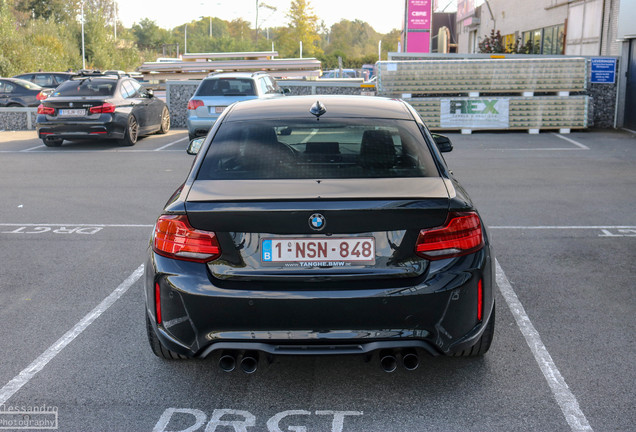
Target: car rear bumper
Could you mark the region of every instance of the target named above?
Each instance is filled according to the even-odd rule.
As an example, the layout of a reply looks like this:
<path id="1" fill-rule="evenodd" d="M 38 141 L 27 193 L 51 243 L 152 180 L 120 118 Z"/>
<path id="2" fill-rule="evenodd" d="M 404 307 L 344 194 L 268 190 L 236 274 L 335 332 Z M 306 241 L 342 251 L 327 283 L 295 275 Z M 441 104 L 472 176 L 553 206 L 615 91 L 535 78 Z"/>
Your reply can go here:
<path id="1" fill-rule="evenodd" d="M 483 332 L 492 312 L 494 275 L 489 247 L 485 248 L 475 254 L 431 263 L 426 275 L 408 284 L 400 280 L 400 286 L 376 288 L 371 281 L 365 289 L 321 289 L 321 282 L 299 284 L 298 289 L 264 289 L 254 282 L 241 288 L 231 287 L 209 276 L 206 265 L 169 259 L 152 253 L 146 269 L 146 296 L 147 312 L 162 344 L 172 351 L 191 357 L 204 357 L 215 351 L 224 349 L 255 350 L 277 355 L 363 354 L 380 349 L 419 348 L 434 354 L 451 354 L 465 349 L 475 344 Z M 157 324 L 155 312 L 155 287 L 158 282 L 159 287 L 162 322 Z M 479 279 L 482 283 L 482 321 L 477 319 Z"/>
<path id="2" fill-rule="evenodd" d="M 189 134 L 196 136 L 205 136 L 212 127 L 220 115 L 215 115 L 217 116 L 206 117 L 188 116 L 186 121 Z"/>
<path id="3" fill-rule="evenodd" d="M 97 121 L 49 121 L 47 120 L 43 121 L 38 118 L 36 128 L 39 139 L 80 139 L 89 138 L 93 139 L 97 138 L 108 139 L 120 139 L 124 137 L 125 129 L 108 119 Z"/>

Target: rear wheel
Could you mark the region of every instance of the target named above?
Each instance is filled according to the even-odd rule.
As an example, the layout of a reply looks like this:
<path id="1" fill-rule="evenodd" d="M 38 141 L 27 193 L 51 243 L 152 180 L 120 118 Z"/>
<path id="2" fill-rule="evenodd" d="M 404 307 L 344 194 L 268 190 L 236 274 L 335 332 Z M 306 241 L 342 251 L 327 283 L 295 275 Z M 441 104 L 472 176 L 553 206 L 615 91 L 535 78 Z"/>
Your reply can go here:
<path id="1" fill-rule="evenodd" d="M 63 139 L 42 139 L 43 143 L 48 147 L 58 147 L 62 145 L 63 141 Z"/>
<path id="2" fill-rule="evenodd" d="M 160 128 L 158 132 L 160 134 L 165 134 L 169 131 L 170 127 L 170 120 L 171 122 L 169 110 L 165 106 L 162 111 L 161 118 Z"/>
<path id="3" fill-rule="evenodd" d="M 126 129 L 124 137 L 120 142 L 123 146 L 133 146 L 137 142 L 139 126 L 135 117 L 132 114 L 128 119 L 128 123 Z"/>
<path id="4" fill-rule="evenodd" d="M 462 351 L 456 352 L 450 355 L 457 357 L 474 357 L 484 355 L 489 349 L 494 335 L 495 319 L 495 307 L 493 303 L 492 313 L 483 334 L 475 345 Z"/>
<path id="5" fill-rule="evenodd" d="M 169 360 L 178 360 L 185 359 L 188 358 L 180 354 L 174 352 L 164 347 L 159 340 L 157 336 L 151 323 L 150 318 L 146 315 L 146 322 L 147 334 L 150 346 L 154 354 L 158 357 Z"/>

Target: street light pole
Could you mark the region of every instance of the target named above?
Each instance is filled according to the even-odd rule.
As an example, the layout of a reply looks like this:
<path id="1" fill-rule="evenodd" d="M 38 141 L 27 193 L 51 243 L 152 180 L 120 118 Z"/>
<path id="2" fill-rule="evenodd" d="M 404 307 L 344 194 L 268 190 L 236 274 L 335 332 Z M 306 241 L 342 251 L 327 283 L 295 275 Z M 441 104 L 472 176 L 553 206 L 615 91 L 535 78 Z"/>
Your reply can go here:
<path id="1" fill-rule="evenodd" d="M 82 1 L 81 4 L 81 22 L 82 42 L 82 69 L 86 69 L 85 60 L 85 50 L 84 29 L 84 1 Z"/>

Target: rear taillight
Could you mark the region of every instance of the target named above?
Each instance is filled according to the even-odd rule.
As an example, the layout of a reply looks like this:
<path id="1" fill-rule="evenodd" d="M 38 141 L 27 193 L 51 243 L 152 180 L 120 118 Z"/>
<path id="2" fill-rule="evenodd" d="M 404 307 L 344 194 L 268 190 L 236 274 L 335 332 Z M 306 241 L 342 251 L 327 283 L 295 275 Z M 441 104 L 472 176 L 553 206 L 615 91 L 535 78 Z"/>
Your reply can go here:
<path id="1" fill-rule="evenodd" d="M 40 101 L 47 99 L 47 97 L 49 96 L 42 91 L 36 95 L 36 99 Z"/>
<path id="2" fill-rule="evenodd" d="M 41 104 L 40 104 L 37 109 L 37 113 L 39 114 L 50 115 L 54 115 L 55 113 L 55 109 L 51 107 L 47 107 Z"/>
<path id="3" fill-rule="evenodd" d="M 194 99 L 191 100 L 189 100 L 187 107 L 188 110 L 195 110 L 199 107 L 205 106 L 204 105 L 203 101 Z"/>
<path id="4" fill-rule="evenodd" d="M 182 260 L 198 262 L 208 262 L 218 258 L 221 253 L 220 247 L 218 241 L 214 232 L 205 231 L 194 229 L 190 224 L 186 215 L 161 215 L 155 225 L 153 240 L 153 249 L 157 254 L 171 258 Z"/>
<path id="5" fill-rule="evenodd" d="M 482 248 L 484 244 L 480 220 L 477 214 L 473 212 L 460 213 L 456 212 L 450 212 L 444 226 L 435 228 L 421 230 L 416 245 L 416 254 L 429 260 L 437 260 L 465 255 L 476 252 Z"/>
<path id="6" fill-rule="evenodd" d="M 89 111 L 91 114 L 102 113 L 114 113 L 115 111 L 116 106 L 114 104 L 108 103 L 104 103 L 103 105 L 95 106 L 90 108 Z"/>

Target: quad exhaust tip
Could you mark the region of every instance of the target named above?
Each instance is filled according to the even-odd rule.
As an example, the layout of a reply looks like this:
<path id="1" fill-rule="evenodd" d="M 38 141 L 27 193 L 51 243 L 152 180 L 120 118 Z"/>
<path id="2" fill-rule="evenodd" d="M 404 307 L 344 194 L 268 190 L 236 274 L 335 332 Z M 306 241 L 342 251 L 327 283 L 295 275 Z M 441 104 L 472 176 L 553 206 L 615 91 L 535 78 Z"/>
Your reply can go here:
<path id="1" fill-rule="evenodd" d="M 394 352 L 389 350 L 382 350 L 379 354 L 380 364 L 383 370 L 388 373 L 394 372 L 397 368 L 398 364 L 398 360 Z M 412 371 L 418 368 L 419 364 L 419 357 L 415 349 L 410 348 L 400 351 L 400 355 L 402 362 L 402 364 L 406 370 Z"/>
<path id="2" fill-rule="evenodd" d="M 245 351 L 241 357 L 240 361 L 238 363 L 242 371 L 247 374 L 251 374 L 257 371 L 258 365 L 258 353 L 254 351 Z M 238 354 L 234 351 L 228 351 L 226 350 L 221 353 L 218 364 L 221 369 L 226 372 L 231 372 L 235 370 L 237 365 L 237 360 Z"/>

